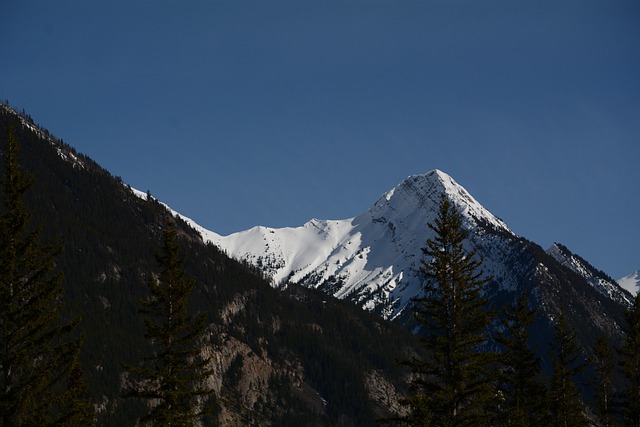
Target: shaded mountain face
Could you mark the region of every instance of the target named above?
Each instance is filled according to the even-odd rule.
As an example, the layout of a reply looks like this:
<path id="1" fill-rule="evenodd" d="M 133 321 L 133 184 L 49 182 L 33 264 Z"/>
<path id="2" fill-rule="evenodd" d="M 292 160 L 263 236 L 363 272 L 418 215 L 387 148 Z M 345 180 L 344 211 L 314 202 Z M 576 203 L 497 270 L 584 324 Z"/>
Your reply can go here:
<path id="1" fill-rule="evenodd" d="M 597 334 L 604 332 L 616 342 L 620 340 L 624 310 L 631 305 L 631 295 L 622 289 L 617 283 L 559 243 L 546 252 L 536 244 L 513 233 L 505 223 L 487 210 L 449 176 L 437 169 L 426 174 L 410 176 L 384 195 L 368 210 L 359 216 L 343 220 L 312 220 L 300 227 L 278 229 L 259 227 L 227 236 L 204 233 L 205 238 L 217 245 L 233 257 L 255 266 L 271 279 L 274 286 L 290 282 L 317 289 L 339 298 L 350 300 L 364 309 L 404 324 L 412 329 L 416 326 L 411 315 L 411 298 L 420 294 L 423 279 L 419 271 L 421 249 L 435 233 L 427 226 L 434 221 L 440 196 L 443 192 L 460 212 L 464 228 L 468 231 L 467 249 L 476 249 L 477 256 L 483 258 L 484 275 L 494 277 L 484 291 L 493 309 L 500 313 L 503 306 L 510 304 L 525 290 L 532 295 L 532 305 L 539 307 L 539 314 L 532 339 L 540 349 L 543 359 L 552 335 L 552 327 L 561 309 L 565 310 L 570 323 L 578 330 L 579 343 L 588 355 Z"/>
<path id="2" fill-rule="evenodd" d="M 629 292 L 605 273 L 595 268 L 580 256 L 573 253 L 562 244 L 554 243 L 546 252 L 562 265 L 568 268 L 583 278 L 598 292 L 619 303 L 624 306 L 629 306 L 633 304 L 632 296 Z"/>
<path id="3" fill-rule="evenodd" d="M 204 243 L 200 233 L 178 219 L 180 252 L 186 256 L 185 271 L 197 280 L 191 300 L 191 309 L 208 313 L 208 336 L 201 350 L 212 356 L 214 373 L 209 380 L 216 395 L 207 424 L 232 425 L 373 425 L 376 417 L 389 415 L 399 410 L 398 400 L 405 387 L 403 371 L 396 364 L 397 358 L 420 351 L 416 339 L 402 328 L 344 302 L 314 290 L 292 285 L 283 291 L 274 289 L 258 270 L 229 258 L 214 245 Z M 0 105 L 0 138 L 3 142 L 10 124 L 21 144 L 21 165 L 35 176 L 35 186 L 25 194 L 35 223 L 43 226 L 42 238 L 47 243 L 59 238 L 65 250 L 57 260 L 58 268 L 64 273 L 66 289 L 65 307 L 70 317 L 81 316 L 80 331 L 86 339 L 81 357 L 89 392 L 97 412 L 98 425 L 132 425 L 143 410 L 139 403 L 118 398 L 126 378 L 122 363 L 135 364 L 149 351 L 139 310 L 139 300 L 147 296 L 147 281 L 158 269 L 154 256 L 160 249 L 162 227 L 172 214 L 159 202 L 136 193 L 119 179 L 33 123 L 27 116 Z M 2 164 L 4 144 L 0 148 L 0 168 Z"/>

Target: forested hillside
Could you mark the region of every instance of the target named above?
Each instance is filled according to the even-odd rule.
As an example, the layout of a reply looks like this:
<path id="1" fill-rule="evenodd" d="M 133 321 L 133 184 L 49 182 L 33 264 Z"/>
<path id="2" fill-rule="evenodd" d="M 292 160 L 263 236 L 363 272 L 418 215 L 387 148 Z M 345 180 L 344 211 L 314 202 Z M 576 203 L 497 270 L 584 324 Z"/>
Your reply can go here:
<path id="1" fill-rule="evenodd" d="M 396 362 L 398 355 L 420 351 L 415 338 L 402 329 L 354 307 L 314 291 L 292 286 L 283 291 L 272 288 L 256 270 L 232 260 L 212 245 L 203 244 L 199 234 L 177 219 L 180 252 L 186 257 L 184 270 L 197 281 L 191 298 L 190 311 L 206 313 L 208 338 L 204 350 L 212 356 L 214 374 L 209 378 L 215 392 L 207 422 L 233 425 L 371 425 L 379 415 L 388 415 L 398 408 L 398 392 L 404 389 L 403 372 Z M 30 118 L 3 106 L 0 110 L 0 128 L 4 137 L 10 124 L 22 145 L 20 160 L 25 170 L 35 176 L 34 186 L 25 195 L 35 223 L 43 226 L 42 238 L 46 243 L 59 239 L 64 251 L 57 259 L 57 268 L 64 274 L 66 317 L 82 317 L 78 328 L 85 341 L 80 355 L 90 397 L 95 406 L 99 425 L 131 425 L 144 409 L 138 401 L 119 398 L 125 378 L 123 364 L 137 363 L 148 349 L 138 301 L 146 296 L 148 278 L 159 270 L 155 258 L 162 241 L 162 229 L 170 213 L 157 200 L 141 200 L 119 179 L 32 123 Z"/>

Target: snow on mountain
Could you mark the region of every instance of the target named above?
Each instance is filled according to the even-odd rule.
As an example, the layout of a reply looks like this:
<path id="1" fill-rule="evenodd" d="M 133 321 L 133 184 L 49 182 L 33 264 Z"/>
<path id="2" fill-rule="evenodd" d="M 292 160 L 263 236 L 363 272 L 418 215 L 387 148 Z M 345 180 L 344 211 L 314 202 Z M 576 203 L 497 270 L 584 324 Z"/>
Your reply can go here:
<path id="1" fill-rule="evenodd" d="M 207 230 L 188 218 L 179 215 L 201 233 L 204 240 L 220 247 L 230 256 L 259 268 L 277 286 L 292 283 L 317 288 L 338 298 L 351 300 L 364 309 L 375 312 L 388 319 L 398 319 L 412 299 L 421 292 L 423 279 L 419 271 L 422 249 L 435 233 L 427 226 L 435 220 L 442 193 L 460 210 L 463 226 L 468 230 L 467 248 L 482 258 L 484 275 L 494 277 L 487 291 L 496 305 L 506 303 L 526 288 L 534 293 L 551 319 L 559 308 L 558 296 L 566 286 L 583 286 L 566 282 L 567 278 L 556 268 L 566 268 L 582 278 L 584 285 L 606 298 L 628 308 L 631 298 L 616 282 L 562 245 L 556 244 L 546 252 L 534 244 L 513 233 L 504 222 L 488 211 L 448 175 L 438 170 L 424 174 L 410 176 L 380 197 L 369 210 L 355 217 L 339 220 L 311 220 L 301 227 L 273 228 L 259 226 L 226 236 Z M 146 199 L 147 194 L 135 190 L 138 196 Z"/>
<path id="2" fill-rule="evenodd" d="M 218 234 L 203 227 L 190 218 L 185 216 L 171 208 L 169 205 L 154 198 L 154 199 L 164 206 L 175 216 L 179 217 L 188 224 L 195 230 L 200 234 L 205 242 L 215 241 L 221 237 Z M 129 186 L 134 195 L 141 199 L 145 200 L 151 195 L 146 192 L 144 192 Z"/>
<path id="3" fill-rule="evenodd" d="M 624 292 L 619 284 L 601 271 L 597 270 L 581 257 L 573 253 L 566 247 L 558 243 L 554 243 L 546 252 L 555 259 L 562 265 L 573 271 L 582 277 L 595 289 L 600 293 L 614 300 L 631 306 L 632 301 L 628 294 Z"/>
<path id="4" fill-rule="evenodd" d="M 635 272 L 618 280 L 617 282 L 621 287 L 625 289 L 633 295 L 637 295 L 640 291 L 640 270 Z"/>
<path id="5" fill-rule="evenodd" d="M 436 218 L 441 193 L 459 209 L 463 226 L 469 233 L 464 245 L 482 259 L 483 276 L 492 278 L 483 291 L 491 307 L 498 313 L 526 291 L 530 296 L 530 303 L 540 310 L 531 338 L 542 355 L 547 351 L 555 322 L 560 312 L 564 310 L 570 323 L 576 327 L 578 343 L 585 349 L 591 348 L 598 331 L 609 334 L 615 341 L 622 339 L 623 312 L 631 305 L 631 296 L 606 275 L 558 243 L 546 251 L 536 244 L 513 233 L 504 222 L 489 212 L 449 176 L 437 169 L 426 174 L 410 176 L 379 198 L 369 210 L 355 217 L 339 220 L 311 220 L 302 226 L 283 228 L 256 227 L 224 237 L 203 228 L 188 218 L 180 216 L 202 234 L 204 240 L 218 246 L 230 256 L 259 268 L 275 287 L 293 283 L 315 288 L 333 296 L 351 301 L 363 308 L 417 330 L 410 308 L 411 299 L 421 294 L 423 277 L 420 273 L 421 250 L 435 233 L 428 227 Z M 147 194 L 137 191 L 137 195 L 146 199 Z"/>
<path id="6" fill-rule="evenodd" d="M 465 227 L 480 230 L 473 234 L 475 245 L 484 245 L 492 250 L 500 250 L 500 245 L 484 241 L 481 229 L 487 228 L 515 237 L 504 222 L 489 212 L 449 176 L 437 169 L 426 174 L 410 176 L 384 195 L 366 212 L 356 217 L 342 220 L 312 220 L 300 227 L 279 229 L 259 227 L 227 236 L 209 235 L 207 239 L 222 248 L 231 256 L 257 266 L 277 285 L 289 281 L 320 289 L 337 297 L 351 299 L 365 309 L 378 312 L 386 318 L 393 318 L 399 314 L 413 296 L 420 292 L 419 260 L 427 239 L 434 236 L 426 224 L 434 222 L 440 194 L 444 192 L 459 209 Z M 508 276 L 501 264 L 488 259 L 484 264 L 488 274 Z"/>

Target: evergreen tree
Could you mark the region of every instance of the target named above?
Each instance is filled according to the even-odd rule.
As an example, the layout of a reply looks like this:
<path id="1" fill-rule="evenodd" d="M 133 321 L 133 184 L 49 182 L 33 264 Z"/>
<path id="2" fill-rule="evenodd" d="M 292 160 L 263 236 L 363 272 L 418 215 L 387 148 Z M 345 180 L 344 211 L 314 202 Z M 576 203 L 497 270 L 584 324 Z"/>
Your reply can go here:
<path id="1" fill-rule="evenodd" d="M 586 364 L 575 342 L 575 332 L 569 329 L 565 314 L 561 311 L 557 322 L 554 328 L 555 330 L 553 346 L 554 353 L 552 359 L 553 374 L 551 379 L 550 396 L 550 410 L 553 423 L 560 427 L 573 427 L 589 425 L 584 413 L 584 409 L 581 399 L 581 391 L 574 378 L 585 370 Z"/>
<path id="2" fill-rule="evenodd" d="M 614 353 L 605 335 L 601 334 L 596 341 L 594 348 L 594 353 L 591 359 L 595 374 L 593 388 L 596 401 L 596 411 L 602 427 L 610 427 L 614 425 L 614 420 L 612 416 L 612 396 L 613 398 L 612 386 L 613 376 L 615 368 L 615 364 L 613 359 Z"/>
<path id="3" fill-rule="evenodd" d="M 626 382 L 625 386 L 622 393 L 622 413 L 625 425 L 629 426 L 640 427 L 640 293 L 636 295 L 633 307 L 625 313 L 628 326 L 625 342 L 620 350 L 620 363 Z"/>
<path id="4" fill-rule="evenodd" d="M 528 304 L 529 293 L 525 292 L 517 300 L 512 309 L 505 308 L 503 323 L 505 332 L 499 333 L 495 340 L 505 348 L 500 356 L 501 366 L 499 387 L 503 400 L 499 413 L 499 423 L 508 426 L 538 426 L 542 424 L 545 418 L 545 400 L 546 388 L 541 379 L 541 369 L 540 358 L 528 347 L 529 329 L 535 318 L 536 308 L 529 309 Z"/>
<path id="5" fill-rule="evenodd" d="M 428 400 L 426 396 L 420 392 L 410 397 L 400 400 L 400 404 L 407 406 L 409 410 L 409 414 L 404 417 L 399 417 L 384 419 L 381 421 L 388 423 L 407 424 L 414 427 L 428 427 L 432 426 Z"/>
<path id="6" fill-rule="evenodd" d="M 141 419 L 141 423 L 150 423 L 155 426 L 183 426 L 196 424 L 206 414 L 206 402 L 213 392 L 206 384 L 206 379 L 212 372 L 206 368 L 210 360 L 202 357 L 201 344 L 206 328 L 205 315 L 194 318 L 188 314 L 187 303 L 195 281 L 182 272 L 183 259 L 179 256 L 176 225 L 170 220 L 163 231 L 164 239 L 162 251 L 156 258 L 161 268 L 160 276 L 152 276 L 148 283 L 150 298 L 141 301 L 146 331 L 145 337 L 149 340 L 154 352 L 145 359 L 141 367 L 127 366 L 128 370 L 138 377 L 137 385 L 127 390 L 125 396 L 145 399 L 150 407 L 149 413 Z"/>
<path id="7" fill-rule="evenodd" d="M 84 385 L 78 359 L 81 341 L 73 331 L 79 320 L 62 321 L 64 287 L 62 274 L 54 272 L 56 256 L 60 253 L 59 245 L 43 245 L 40 241 L 40 228 L 31 226 L 31 215 L 24 203 L 24 195 L 34 182 L 33 177 L 23 172 L 19 163 L 20 144 L 9 126 L 4 157 L 4 173 L 0 180 L 1 195 L 0 226 L 0 426 L 68 425 L 87 424 L 91 422 L 90 403 L 83 398 Z"/>
<path id="8" fill-rule="evenodd" d="M 486 308 L 487 302 L 481 295 L 482 286 L 489 280 L 483 277 L 481 262 L 475 258 L 475 251 L 466 251 L 463 245 L 468 233 L 462 228 L 461 218 L 457 210 L 443 193 L 440 202 L 438 215 L 434 223 L 428 225 L 435 233 L 434 239 L 429 239 L 422 251 L 425 257 L 421 261 L 421 271 L 425 278 L 422 296 L 415 299 L 414 316 L 423 325 L 425 335 L 423 342 L 428 355 L 424 360 L 413 360 L 407 363 L 419 377 L 413 384 L 418 394 L 405 400 L 411 408 L 418 408 L 429 416 L 431 425 L 448 426 L 480 425 L 488 423 L 489 405 L 493 403 L 494 395 L 490 366 L 494 360 L 493 354 L 480 350 L 487 340 L 487 331 L 492 315 Z M 407 421 L 415 418 L 415 409 Z M 416 399 L 426 399 L 425 403 Z"/>

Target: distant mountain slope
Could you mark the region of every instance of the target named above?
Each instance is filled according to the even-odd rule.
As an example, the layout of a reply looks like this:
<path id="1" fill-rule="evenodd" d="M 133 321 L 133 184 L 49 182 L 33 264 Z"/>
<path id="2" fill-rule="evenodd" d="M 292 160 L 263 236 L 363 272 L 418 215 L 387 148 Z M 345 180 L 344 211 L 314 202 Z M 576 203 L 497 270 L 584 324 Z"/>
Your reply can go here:
<path id="1" fill-rule="evenodd" d="M 551 337 L 553 324 L 561 309 L 565 310 L 570 321 L 577 329 L 581 347 L 588 353 L 597 334 L 604 331 L 615 340 L 621 339 L 622 314 L 631 302 L 630 295 L 619 287 L 617 283 L 563 246 L 558 244 L 547 252 L 534 243 L 513 233 L 505 223 L 487 210 L 449 176 L 437 169 L 426 174 L 410 176 L 385 194 L 364 214 L 344 220 L 311 220 L 302 227 L 278 229 L 259 227 L 226 236 L 204 232 L 205 237 L 233 257 L 255 266 L 271 279 L 274 286 L 284 282 L 291 282 L 318 289 L 336 297 L 351 300 L 361 307 L 402 323 L 411 328 L 415 326 L 410 310 L 411 298 L 420 294 L 422 277 L 419 273 L 419 263 L 426 240 L 435 236 L 428 224 L 434 221 L 440 194 L 444 194 L 458 207 L 469 236 L 466 244 L 482 258 L 485 274 L 494 278 L 484 291 L 492 306 L 499 312 L 504 305 L 512 302 L 525 290 L 531 293 L 540 315 L 532 339 L 537 342 L 543 359 Z"/>
<path id="2" fill-rule="evenodd" d="M 397 411 L 399 394 L 404 388 L 403 371 L 395 364 L 399 354 L 420 352 L 416 339 L 401 328 L 343 302 L 316 291 L 292 285 L 285 291 L 274 290 L 259 271 L 229 258 L 215 246 L 205 244 L 198 232 L 179 220 L 181 252 L 187 256 L 185 269 L 197 279 L 191 306 L 208 314 L 210 336 L 202 350 L 211 353 L 215 361 L 211 383 L 216 392 L 216 400 L 206 424 L 279 426 L 372 425 L 377 417 Z M 138 300 L 147 294 L 146 285 L 149 275 L 158 271 L 154 255 L 160 248 L 162 226 L 171 214 L 161 203 L 138 194 L 87 157 L 77 152 L 34 124 L 29 117 L 0 104 L 0 139 L 5 140 L 7 126 L 11 125 L 22 145 L 21 164 L 36 177 L 35 186 L 26 194 L 36 223 L 42 223 L 46 242 L 59 237 L 65 250 L 56 263 L 65 276 L 67 313 L 71 316 L 82 315 L 80 329 L 86 339 L 81 353 L 82 363 L 101 426 L 131 426 L 142 410 L 137 403 L 119 399 L 120 390 L 125 379 L 121 363 L 136 363 L 147 348 Z M 0 168 L 3 148 L 0 144 Z"/>
<path id="3" fill-rule="evenodd" d="M 632 299 L 625 289 L 603 272 L 594 268 L 594 267 L 581 257 L 573 253 L 567 248 L 561 244 L 556 243 L 546 251 L 562 265 L 570 269 L 585 279 L 595 290 L 613 300 L 627 306 L 632 304 Z"/>
<path id="4" fill-rule="evenodd" d="M 629 292 L 634 295 L 638 294 L 640 291 L 640 270 L 635 272 L 618 280 L 617 282 L 621 287 L 625 289 Z"/>

